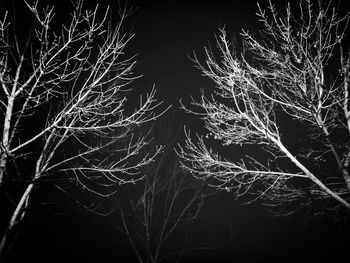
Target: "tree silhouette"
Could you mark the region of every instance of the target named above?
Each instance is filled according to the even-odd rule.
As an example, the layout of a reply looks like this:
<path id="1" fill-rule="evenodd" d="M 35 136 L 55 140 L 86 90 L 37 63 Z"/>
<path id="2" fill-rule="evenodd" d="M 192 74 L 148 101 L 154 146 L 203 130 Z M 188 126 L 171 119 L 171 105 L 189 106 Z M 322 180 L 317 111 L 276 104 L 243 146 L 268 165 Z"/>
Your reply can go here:
<path id="1" fill-rule="evenodd" d="M 195 242 L 191 238 L 191 229 L 194 223 L 199 219 L 201 210 L 206 200 L 215 194 L 215 190 L 208 188 L 205 182 L 196 180 L 180 167 L 179 160 L 173 148 L 176 144 L 178 136 L 173 133 L 172 125 L 169 120 L 167 126 L 163 120 L 155 131 L 154 138 L 157 138 L 157 144 L 166 145 L 163 152 L 159 155 L 156 161 L 144 168 L 145 178 L 135 186 L 137 190 L 131 190 L 132 194 L 126 195 L 126 200 L 119 202 L 117 211 L 120 216 L 119 222 L 116 226 L 126 237 L 134 252 L 137 258 L 138 262 L 162 262 L 170 259 L 179 261 L 182 255 L 186 252 L 201 249 L 213 249 L 215 246 L 208 246 L 203 239 L 201 243 L 192 244 Z"/>
<path id="2" fill-rule="evenodd" d="M 258 5 L 258 18 L 264 28 L 258 38 L 246 31 L 242 31 L 243 48 L 241 53 L 235 52 L 233 44 L 228 40 L 224 29 L 220 30 L 220 34 L 216 37 L 217 51 L 205 48 L 205 63 L 201 63 L 195 54 L 194 60 L 204 76 L 209 77 L 215 84 L 210 96 L 202 95 L 199 101 L 193 100 L 193 107 L 182 105 L 185 110 L 198 116 L 204 120 L 207 134 L 203 136 L 193 136 L 187 131 L 185 144 L 179 147 L 178 153 L 182 158 L 182 166 L 196 177 L 208 180 L 213 187 L 233 192 L 236 197 L 245 197 L 250 202 L 261 198 L 268 204 L 283 208 L 288 204 L 295 203 L 307 205 L 317 199 L 328 208 L 339 211 L 340 207 L 350 209 L 350 185 L 349 166 L 350 156 L 349 67 L 350 59 L 346 36 L 350 14 L 340 15 L 335 2 L 325 4 L 320 1 L 313 2 L 309 0 L 299 2 L 292 7 L 288 4 L 285 11 L 280 13 L 270 1 L 267 10 Z M 219 154 L 212 148 L 218 143 L 223 150 Z M 249 156 L 240 156 L 240 152 L 248 148 L 250 152 Z"/>
<path id="3" fill-rule="evenodd" d="M 43 182 L 67 174 L 88 191 L 104 197 L 111 196 L 119 185 L 140 180 L 139 169 L 150 164 L 161 148 L 157 148 L 152 152 L 146 153 L 141 150 L 149 143 L 148 135 L 137 132 L 140 126 L 154 120 L 158 115 L 154 111 L 160 103 L 156 102 L 154 89 L 145 97 L 141 97 L 138 106 L 128 101 L 127 96 L 132 94 L 130 83 L 138 77 L 133 74 L 136 58 L 125 55 L 125 48 L 134 36 L 123 31 L 125 19 L 130 15 L 128 8 L 120 8 L 116 19 L 112 19 L 110 8 L 103 11 L 97 6 L 91 10 L 86 9 L 81 0 L 75 3 L 69 17 L 64 17 L 65 23 L 55 19 L 54 7 L 39 7 L 39 1 L 30 2 L 24 1 L 24 6 L 33 20 L 32 26 L 15 23 L 26 21 L 23 19 L 18 21 L 7 12 L 3 13 L 0 20 L 0 57 L 1 109 L 2 129 L 0 163 L 0 192 L 11 194 L 12 184 L 18 183 L 16 189 L 22 191 L 18 198 L 14 197 L 15 206 L 0 245 L 0 253 L 2 258 L 7 250 L 12 231 L 25 214 L 30 202 L 31 192 Z"/>

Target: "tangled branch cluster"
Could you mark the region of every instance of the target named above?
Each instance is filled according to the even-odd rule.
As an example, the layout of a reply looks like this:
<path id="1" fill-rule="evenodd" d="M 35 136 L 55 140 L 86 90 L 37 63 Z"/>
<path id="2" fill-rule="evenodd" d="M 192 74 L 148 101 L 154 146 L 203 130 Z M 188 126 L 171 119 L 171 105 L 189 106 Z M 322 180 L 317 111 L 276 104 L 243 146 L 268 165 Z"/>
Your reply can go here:
<path id="1" fill-rule="evenodd" d="M 242 54 L 236 55 L 226 36 L 225 30 L 221 30 L 216 40 L 220 59 L 216 59 L 212 50 L 205 49 L 206 61 L 202 64 L 195 55 L 194 60 L 203 74 L 211 79 L 215 84 L 211 98 L 202 95 L 201 100 L 191 102 L 200 111 L 181 105 L 186 111 L 200 116 L 205 121 L 205 127 L 210 135 L 224 147 L 232 145 L 260 145 L 259 149 L 269 157 L 279 157 L 270 162 L 265 162 L 252 158 L 236 162 L 223 158 L 207 145 L 206 139 L 198 135 L 195 141 L 188 131 L 186 142 L 177 152 L 183 158 L 182 166 L 200 178 L 211 178 L 214 187 L 234 192 L 236 196 L 253 195 L 254 199 L 263 198 L 273 204 L 283 204 L 303 198 L 307 195 L 313 199 L 318 198 L 335 200 L 334 208 L 341 205 L 349 209 L 350 187 L 349 165 L 350 151 L 348 143 L 350 132 L 349 93 L 349 54 L 343 50 L 350 13 L 340 18 L 332 2 L 324 7 L 320 0 L 315 6 L 311 1 L 302 1 L 295 10 L 288 5 L 284 15 L 279 15 L 271 1 L 267 11 L 259 7 L 258 18 L 262 22 L 264 29 L 260 38 L 256 38 L 246 31 L 241 34 L 244 40 L 244 50 Z M 281 133 L 281 118 L 289 118 L 289 124 L 303 126 L 309 145 L 316 146 L 308 148 L 306 153 L 283 140 Z M 336 161 L 337 167 L 327 174 L 324 169 L 315 170 L 314 167 L 322 167 L 320 161 L 325 158 Z M 296 182 L 301 179 L 312 187 L 299 188 Z M 294 167 L 289 169 L 279 163 L 287 161 Z M 330 178 L 336 178 L 337 184 L 329 183 Z"/>

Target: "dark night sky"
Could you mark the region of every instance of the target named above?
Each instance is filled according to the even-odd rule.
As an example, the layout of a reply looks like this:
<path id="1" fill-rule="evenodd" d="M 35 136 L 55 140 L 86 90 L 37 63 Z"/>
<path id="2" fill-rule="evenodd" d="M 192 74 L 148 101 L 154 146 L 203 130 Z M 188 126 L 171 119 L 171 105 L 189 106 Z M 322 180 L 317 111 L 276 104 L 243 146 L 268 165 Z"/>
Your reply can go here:
<path id="1" fill-rule="evenodd" d="M 252 26 L 252 20 L 256 6 L 255 1 L 249 0 L 247 1 L 233 1 L 229 4 L 226 3 L 230 1 L 217 1 L 213 2 L 207 1 L 181 1 L 143 2 L 138 4 L 139 9 L 135 16 L 135 26 L 136 36 L 134 42 L 135 49 L 139 51 L 139 61 L 138 70 L 145 75 L 142 82 L 149 86 L 155 83 L 161 97 L 165 98 L 172 103 L 176 103 L 179 98 L 190 95 L 199 94 L 199 88 L 203 87 L 205 82 L 198 71 L 188 57 L 193 55 L 194 50 L 198 55 L 203 51 L 203 47 L 209 43 L 213 44 L 214 40 L 214 34 L 218 33 L 218 29 L 225 26 L 229 35 L 233 35 L 239 33 L 241 27 L 245 26 L 249 28 Z"/>
<path id="2" fill-rule="evenodd" d="M 181 97 L 187 102 L 190 96 L 198 97 L 201 88 L 210 88 L 211 83 L 204 79 L 189 58 L 193 53 L 202 54 L 204 45 L 215 43 L 214 35 L 224 25 L 229 36 L 237 35 L 242 28 L 253 30 L 257 28 L 256 16 L 256 1 L 251 0 L 237 1 L 174 1 L 148 1 L 128 2 L 139 8 L 129 20 L 133 23 L 136 36 L 130 44 L 130 50 L 138 53 L 136 73 L 144 75 L 133 84 L 143 93 L 155 84 L 159 97 L 166 104 L 173 104 L 172 110 L 181 123 L 191 126 L 189 117 L 182 121 L 183 115 L 178 109 L 178 101 Z M 226 246 L 217 250 L 196 252 L 189 255 L 188 262 L 318 262 L 322 259 L 327 259 L 331 262 L 339 262 L 333 258 L 333 253 L 345 253 L 347 245 L 341 240 L 345 234 L 342 229 L 325 230 L 324 226 L 314 227 L 314 222 L 303 219 L 303 215 L 291 216 L 287 218 L 274 218 L 258 205 L 246 206 L 239 206 L 230 195 L 226 194 L 218 199 L 219 203 L 208 204 L 211 215 L 204 228 L 219 235 L 225 236 L 225 226 L 231 222 L 233 231 L 232 241 Z M 47 218 L 33 218 L 27 221 L 27 225 L 19 235 L 13 249 L 12 262 L 133 262 L 132 259 L 124 261 L 122 253 L 131 253 L 118 236 L 118 232 L 111 231 L 109 226 L 103 224 L 103 219 L 81 214 L 72 204 L 63 214 L 47 212 Z M 350 262 L 350 256 L 347 260 L 341 262 Z"/>

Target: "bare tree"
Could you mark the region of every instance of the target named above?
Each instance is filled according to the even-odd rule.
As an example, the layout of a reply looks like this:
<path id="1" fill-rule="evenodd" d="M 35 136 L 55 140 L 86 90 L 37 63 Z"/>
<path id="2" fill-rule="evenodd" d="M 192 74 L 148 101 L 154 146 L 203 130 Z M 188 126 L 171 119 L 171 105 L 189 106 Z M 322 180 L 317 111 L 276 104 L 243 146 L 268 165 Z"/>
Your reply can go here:
<path id="1" fill-rule="evenodd" d="M 129 186 L 138 188 L 138 191 L 132 190 L 133 195 L 128 197 L 126 201 L 119 203 L 120 222 L 116 226 L 127 238 L 139 262 L 160 262 L 171 259 L 179 261 L 183 253 L 198 249 L 207 249 L 215 247 L 208 247 L 205 242 L 194 244 L 191 241 L 190 232 L 194 222 L 198 221 L 199 214 L 206 199 L 216 192 L 209 189 L 204 182 L 196 180 L 180 167 L 178 159 L 173 149 L 178 136 L 169 137 L 172 133 L 163 134 L 167 128 L 162 127 L 158 137 L 161 142 L 167 141 L 166 147 L 157 160 L 146 168 L 144 180 L 135 186 Z"/>
<path id="2" fill-rule="evenodd" d="M 19 177 L 20 185 L 25 187 L 14 209 L 6 231 L 1 241 L 0 254 L 4 254 L 12 230 L 25 214 L 33 190 L 43 179 L 47 180 L 55 174 L 70 174 L 87 190 L 103 197 L 112 195 L 118 185 L 137 181 L 142 177 L 139 173 L 140 168 L 150 164 L 161 148 L 143 154 L 142 149 L 150 142 L 146 134 L 137 133 L 138 127 L 153 120 L 159 115 L 154 110 L 160 103 L 156 102 L 154 89 L 144 98 L 140 97 L 139 106 L 128 102 L 127 95 L 133 95 L 129 84 L 138 77 L 132 73 L 136 62 L 134 58 L 125 56 L 125 47 L 134 36 L 123 32 L 124 21 L 130 13 L 127 8 L 120 8 L 118 21 L 113 21 L 109 8 L 101 12 L 97 6 L 92 10 L 85 9 L 81 0 L 74 4 L 71 15 L 65 18 L 66 22 L 55 21 L 54 7 L 40 8 L 38 1 L 24 2 L 33 20 L 33 26 L 29 28 L 24 25 L 17 25 L 8 12 L 3 13 L 0 20 L 0 52 L 1 116 L 3 124 L 1 142 L 0 171 L 0 191 L 6 191 L 6 184 Z M 20 32 L 27 37 L 21 38 Z"/>
<path id="3" fill-rule="evenodd" d="M 349 94 L 350 60 L 349 52 L 344 49 L 347 43 L 346 34 L 350 14 L 340 15 L 335 3 L 324 4 L 320 1 L 299 1 L 293 8 L 289 3 L 285 12 L 280 13 L 270 1 L 266 11 L 258 5 L 257 16 L 263 27 L 260 37 L 255 37 L 246 31 L 242 31 L 243 51 L 239 54 L 233 50 L 233 43 L 228 42 L 225 30 L 221 30 L 216 42 L 219 55 L 217 61 L 215 52 L 205 48 L 206 61 L 203 65 L 195 55 L 194 59 L 204 76 L 208 77 L 215 82 L 212 95 L 206 98 L 204 93 L 199 101 L 192 102 L 200 111 L 183 105 L 184 109 L 201 117 L 205 122 L 206 135 L 195 138 L 186 130 L 186 142 L 178 151 L 184 167 L 198 178 L 209 178 L 212 186 L 232 192 L 238 197 L 247 197 L 249 202 L 262 198 L 269 204 L 283 207 L 293 202 L 308 204 L 313 200 L 320 200 L 329 208 L 338 210 L 342 207 L 350 210 L 350 179 L 349 172 L 350 150 L 349 138 L 350 132 Z M 209 146 L 207 141 L 217 143 L 227 149 L 218 154 Z M 243 149 L 250 148 L 253 153 L 249 156 L 234 159 Z"/>

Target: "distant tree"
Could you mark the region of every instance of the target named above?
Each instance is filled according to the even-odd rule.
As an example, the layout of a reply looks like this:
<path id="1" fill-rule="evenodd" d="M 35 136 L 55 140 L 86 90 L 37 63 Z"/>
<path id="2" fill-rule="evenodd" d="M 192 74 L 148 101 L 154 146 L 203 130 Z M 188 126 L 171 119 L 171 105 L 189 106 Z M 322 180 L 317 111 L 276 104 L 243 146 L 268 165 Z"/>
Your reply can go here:
<path id="1" fill-rule="evenodd" d="M 241 54 L 233 50 L 233 43 L 228 42 L 224 28 L 216 39 L 218 55 L 213 50 L 205 49 L 205 63 L 201 63 L 195 54 L 194 59 L 204 76 L 208 77 L 216 83 L 210 96 L 202 95 L 200 100 L 192 102 L 199 110 L 182 105 L 186 111 L 200 116 L 205 122 L 206 135 L 194 137 L 186 130 L 186 143 L 179 148 L 178 153 L 182 158 L 182 166 L 198 178 L 205 178 L 214 187 L 233 192 L 236 197 L 241 197 L 249 202 L 262 198 L 267 204 L 283 208 L 292 204 L 305 205 L 317 200 L 328 208 L 339 211 L 342 206 L 348 212 L 350 208 L 350 178 L 349 173 L 350 151 L 350 122 L 349 99 L 350 55 L 346 36 L 350 14 L 339 15 L 340 11 L 334 2 L 327 3 L 307 0 L 287 5 L 286 12 L 280 13 L 270 1 L 266 11 L 258 5 L 257 16 L 263 27 L 260 37 L 254 37 L 246 31 L 242 31 L 243 46 Z M 248 150 L 250 156 L 240 156 L 241 150 Z M 218 155 L 212 148 L 217 146 L 223 149 Z"/>
<path id="2" fill-rule="evenodd" d="M 120 222 L 116 226 L 125 236 L 128 240 L 139 262 L 162 262 L 170 259 L 178 261 L 184 253 L 198 249 L 207 249 L 215 247 L 209 247 L 205 240 L 201 243 L 194 242 L 191 237 L 191 230 L 198 221 L 201 210 L 205 202 L 215 191 L 209 189 L 204 182 L 196 180 L 180 167 L 178 158 L 173 148 L 176 144 L 178 136 L 174 136 L 170 130 L 171 124 L 167 128 L 162 126 L 157 137 L 158 143 L 162 143 L 166 144 L 165 148 L 156 161 L 145 168 L 145 178 L 135 186 L 128 186 L 139 190 L 131 190 L 132 194 L 126 195 L 126 200 L 118 204 L 118 213 L 120 216 Z"/>
<path id="3" fill-rule="evenodd" d="M 130 103 L 127 99 L 127 95 L 134 95 L 130 83 L 137 77 L 132 73 L 136 62 L 133 57 L 125 56 L 125 48 L 134 35 L 123 33 L 124 21 L 130 13 L 126 8 L 120 8 L 118 17 L 113 19 L 109 8 L 100 13 L 98 6 L 91 10 L 84 8 L 82 0 L 73 3 L 73 11 L 67 16 L 55 17 L 54 7 L 39 8 L 39 1 L 23 1 L 33 20 L 33 25 L 15 23 L 27 21 L 23 18 L 17 19 L 7 11 L 0 16 L 0 82 L 1 88 L 0 101 L 2 126 L 0 164 L 0 191 L 11 193 L 9 186 L 16 182 L 22 191 L 19 197 L 12 200 L 15 204 L 9 223 L 2 237 L 0 248 L 0 256 L 3 257 L 8 248 L 8 243 L 14 228 L 24 216 L 31 201 L 30 196 L 34 189 L 42 182 L 63 174 L 71 175 L 85 189 L 95 194 L 106 197 L 112 195 L 118 185 L 136 181 L 140 179 L 139 169 L 150 164 L 160 148 L 148 153 L 141 151 L 150 141 L 145 134 L 138 133 L 138 127 L 153 120 L 158 116 L 153 110 L 161 103 L 155 101 L 155 89 L 139 102 Z M 2 217 L 9 215 L 1 211 Z"/>

